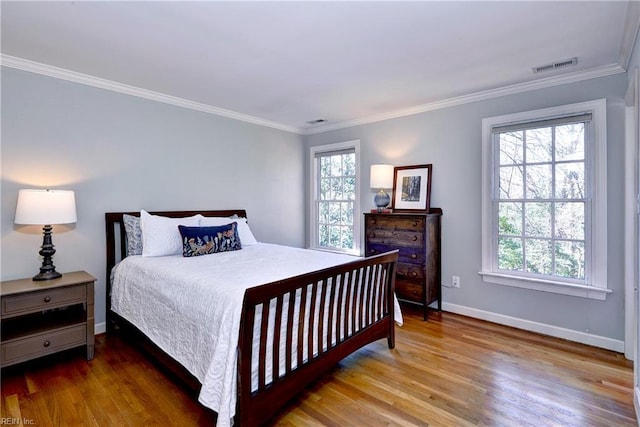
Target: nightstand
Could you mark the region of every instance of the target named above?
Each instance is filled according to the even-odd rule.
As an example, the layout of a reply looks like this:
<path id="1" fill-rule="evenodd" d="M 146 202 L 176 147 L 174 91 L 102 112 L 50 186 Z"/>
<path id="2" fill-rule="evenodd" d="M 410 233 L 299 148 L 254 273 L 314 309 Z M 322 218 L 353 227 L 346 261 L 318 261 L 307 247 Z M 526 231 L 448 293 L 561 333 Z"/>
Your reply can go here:
<path id="1" fill-rule="evenodd" d="M 4 367 L 79 346 L 86 346 L 86 360 L 93 360 L 94 350 L 94 277 L 83 271 L 63 274 L 61 278 L 45 281 L 35 281 L 28 279 L 5 281 L 0 284 L 1 317 L 0 340 L 0 366 Z"/>

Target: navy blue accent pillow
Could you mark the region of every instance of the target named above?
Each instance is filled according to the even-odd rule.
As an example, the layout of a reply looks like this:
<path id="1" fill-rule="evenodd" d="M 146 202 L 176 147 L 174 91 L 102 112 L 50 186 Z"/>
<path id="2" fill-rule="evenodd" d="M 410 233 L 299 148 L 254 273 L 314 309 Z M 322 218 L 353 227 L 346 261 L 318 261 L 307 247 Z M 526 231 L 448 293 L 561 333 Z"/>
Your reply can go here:
<path id="1" fill-rule="evenodd" d="M 216 226 L 196 227 L 179 225 L 178 228 L 182 237 L 183 247 L 183 257 L 190 257 L 228 251 L 232 251 L 241 249 L 241 242 L 238 233 L 237 223 L 235 222 L 221 226 Z"/>

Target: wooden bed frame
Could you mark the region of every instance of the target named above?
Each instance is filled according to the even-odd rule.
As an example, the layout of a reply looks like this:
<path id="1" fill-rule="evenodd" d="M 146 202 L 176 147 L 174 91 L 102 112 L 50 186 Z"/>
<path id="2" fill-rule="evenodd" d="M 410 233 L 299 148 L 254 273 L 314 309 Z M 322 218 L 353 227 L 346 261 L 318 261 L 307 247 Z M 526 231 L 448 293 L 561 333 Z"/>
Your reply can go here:
<path id="1" fill-rule="evenodd" d="M 389 348 L 395 347 L 394 301 L 394 285 L 398 253 L 395 251 L 251 288 L 245 292 L 242 310 L 238 346 L 238 388 L 236 413 L 234 425 L 253 426 L 266 423 L 292 398 L 349 354 L 378 339 L 387 338 Z M 126 243 L 123 214 L 139 216 L 139 212 L 105 213 L 107 260 L 106 281 L 107 333 L 123 324 L 131 325 L 111 310 L 111 294 L 110 271 L 125 253 Z M 245 210 L 216 210 L 212 211 L 167 211 L 150 213 L 170 217 L 183 217 L 198 214 L 205 216 L 226 217 L 234 215 L 246 217 Z M 283 318 L 286 318 L 285 372 L 270 382 L 266 377 L 267 364 L 276 367 L 281 365 L 278 346 Z M 160 361 L 193 387 L 195 378 L 165 353 Z M 256 351 L 258 355 L 258 388 L 252 391 L 252 355 Z M 275 308 L 275 325 L 272 339 L 267 339 L 270 302 Z M 253 346 L 256 309 L 262 309 L 260 324 L 259 345 Z M 294 305 L 285 302 L 293 299 L 297 291 L 300 299 L 299 322 L 294 324 Z M 328 338 L 335 334 L 336 339 L 322 345 L 323 327 Z M 292 348 L 292 335 L 297 335 L 298 348 Z M 266 361 L 267 347 L 272 348 L 272 360 Z M 310 357 L 303 357 L 305 341 L 308 346 L 307 353 Z M 341 285 L 327 287 L 328 282 Z M 313 331 L 317 328 L 319 333 L 314 337 Z M 305 331 L 305 320 L 310 327 Z M 339 306 L 338 301 L 349 302 Z M 320 313 L 314 320 L 314 312 Z M 326 317 L 327 321 L 317 321 Z"/>

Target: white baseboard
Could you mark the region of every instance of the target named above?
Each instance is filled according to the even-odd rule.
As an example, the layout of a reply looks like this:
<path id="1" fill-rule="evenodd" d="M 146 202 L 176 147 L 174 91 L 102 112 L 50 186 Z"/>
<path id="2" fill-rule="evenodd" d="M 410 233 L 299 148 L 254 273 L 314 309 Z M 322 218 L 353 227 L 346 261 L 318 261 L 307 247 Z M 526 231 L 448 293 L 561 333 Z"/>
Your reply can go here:
<path id="1" fill-rule="evenodd" d="M 95 324 L 94 329 L 95 336 L 96 335 L 101 334 L 106 332 L 106 322 L 103 322 Z"/>
<path id="2" fill-rule="evenodd" d="M 640 389 L 637 385 L 635 388 L 634 386 L 634 408 L 635 410 L 637 423 L 639 427 L 640 427 L 640 416 L 637 415 L 640 414 Z"/>
<path id="3" fill-rule="evenodd" d="M 616 340 L 609 338 L 555 326 L 513 317 L 454 304 L 443 302 L 442 306 L 443 310 L 504 325 L 568 340 L 614 351 L 624 354 L 624 341 Z"/>

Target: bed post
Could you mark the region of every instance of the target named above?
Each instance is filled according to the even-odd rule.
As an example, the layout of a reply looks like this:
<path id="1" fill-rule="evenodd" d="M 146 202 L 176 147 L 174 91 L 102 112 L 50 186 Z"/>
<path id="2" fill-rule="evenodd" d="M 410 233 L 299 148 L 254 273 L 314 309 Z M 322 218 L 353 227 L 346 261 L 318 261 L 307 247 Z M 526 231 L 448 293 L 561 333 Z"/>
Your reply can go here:
<path id="1" fill-rule="evenodd" d="M 389 334 L 387 338 L 388 344 L 389 349 L 395 349 L 395 280 L 396 274 L 397 262 L 393 262 L 390 267 L 387 271 L 388 276 L 387 277 L 389 284 L 387 288 L 389 291 L 387 295 L 387 307 L 389 307 Z"/>

